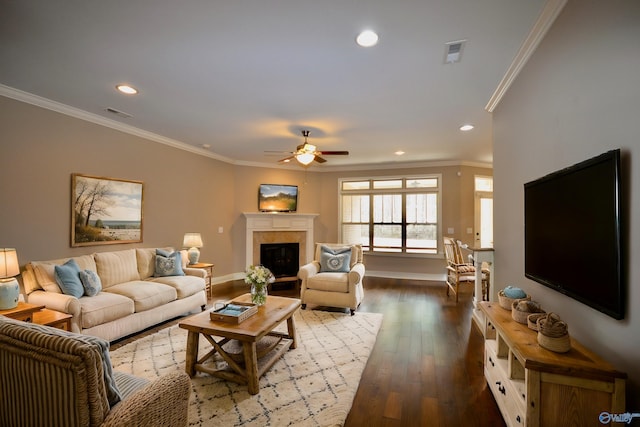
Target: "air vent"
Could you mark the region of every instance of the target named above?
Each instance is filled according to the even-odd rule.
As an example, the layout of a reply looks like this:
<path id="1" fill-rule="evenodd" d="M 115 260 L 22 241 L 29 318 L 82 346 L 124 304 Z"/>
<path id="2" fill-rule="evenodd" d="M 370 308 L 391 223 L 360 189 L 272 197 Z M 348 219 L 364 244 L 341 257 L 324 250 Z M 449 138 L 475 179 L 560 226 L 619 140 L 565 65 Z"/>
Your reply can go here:
<path id="1" fill-rule="evenodd" d="M 105 108 L 105 111 L 116 115 L 122 118 L 130 118 L 133 116 L 129 114 L 110 107 L 106 107 L 108 108 Z"/>
<path id="2" fill-rule="evenodd" d="M 445 48 L 444 63 L 449 64 L 453 63 L 460 62 L 466 41 L 467 40 L 459 40 L 445 43 Z"/>

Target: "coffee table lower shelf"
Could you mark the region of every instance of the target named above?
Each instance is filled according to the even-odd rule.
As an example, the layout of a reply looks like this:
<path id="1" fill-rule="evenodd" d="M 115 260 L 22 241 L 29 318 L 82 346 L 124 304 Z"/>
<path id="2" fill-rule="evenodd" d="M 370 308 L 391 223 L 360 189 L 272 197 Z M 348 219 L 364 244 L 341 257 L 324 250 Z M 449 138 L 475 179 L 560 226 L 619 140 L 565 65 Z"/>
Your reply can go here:
<path id="1" fill-rule="evenodd" d="M 194 367 L 195 371 L 202 372 L 223 379 L 245 385 L 249 384 L 250 373 L 247 372 L 243 343 L 235 340 L 221 339 L 217 344 L 225 349 L 229 342 L 234 347 L 239 348 L 240 352 L 229 351 L 223 350 L 224 353 L 214 348 L 201 358 L 197 362 Z M 293 342 L 292 339 L 281 337 L 280 334 L 272 333 L 262 339 L 261 341 L 269 340 L 269 338 L 276 338 L 274 345 L 270 345 L 268 349 L 257 349 L 257 362 L 255 365 L 257 368 L 254 378 L 258 379 L 275 364 L 282 355 L 289 350 Z M 244 345 L 250 345 L 250 343 L 245 343 Z M 213 337 L 207 337 L 208 340 Z"/>

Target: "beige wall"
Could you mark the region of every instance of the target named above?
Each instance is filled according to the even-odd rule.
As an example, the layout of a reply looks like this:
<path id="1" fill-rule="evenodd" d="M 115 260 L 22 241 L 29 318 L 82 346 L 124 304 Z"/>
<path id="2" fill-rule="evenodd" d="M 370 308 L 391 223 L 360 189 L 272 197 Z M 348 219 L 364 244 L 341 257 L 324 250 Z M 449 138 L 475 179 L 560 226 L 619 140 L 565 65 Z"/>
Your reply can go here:
<path id="1" fill-rule="evenodd" d="M 0 246 L 17 248 L 20 264 L 35 260 L 58 258 L 101 251 L 124 249 L 142 246 L 166 246 L 181 247 L 184 232 L 202 232 L 204 243 L 201 260 L 211 260 L 221 266 L 234 265 L 229 231 L 233 225 L 231 213 L 235 198 L 233 167 L 221 162 L 156 143 L 121 132 L 0 96 L 0 157 L 4 166 L 0 169 L 0 192 L 2 199 L 0 206 Z M 70 247 L 71 173 L 144 181 L 144 216 L 143 243 L 95 246 L 76 248 Z M 217 234 L 217 226 L 224 226 L 225 233 Z"/>
<path id="2" fill-rule="evenodd" d="M 495 250 L 496 290 L 508 284 L 517 284 L 524 288 L 549 311 L 557 312 L 568 323 L 570 333 L 630 376 L 627 410 L 637 412 L 640 408 L 640 289 L 638 285 L 640 279 L 640 200 L 640 145 L 637 126 L 640 111 L 640 2 L 621 0 L 603 2 L 599 0 L 570 1 L 494 113 Z M 626 318 L 619 322 L 574 300 L 525 278 L 523 268 L 523 183 L 615 148 L 621 148 L 624 156 L 623 172 L 627 186 L 623 194 L 628 219 L 627 236 L 628 293 Z M 577 214 L 584 207 L 576 206 Z"/>

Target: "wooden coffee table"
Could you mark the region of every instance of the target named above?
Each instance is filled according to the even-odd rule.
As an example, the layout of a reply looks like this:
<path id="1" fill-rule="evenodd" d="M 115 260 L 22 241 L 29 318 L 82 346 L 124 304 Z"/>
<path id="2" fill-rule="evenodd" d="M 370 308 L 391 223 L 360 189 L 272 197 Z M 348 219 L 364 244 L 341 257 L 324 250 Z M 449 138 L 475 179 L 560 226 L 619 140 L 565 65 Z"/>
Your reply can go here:
<path id="1" fill-rule="evenodd" d="M 179 323 L 179 327 L 188 330 L 185 371 L 193 377 L 197 371 L 242 384 L 247 384 L 249 393 L 256 395 L 259 391 L 259 378 L 290 348 L 296 348 L 297 342 L 295 324 L 293 315 L 302 303 L 299 299 L 281 297 L 269 295 L 265 304 L 259 308 L 257 313 L 238 324 L 234 324 L 210 320 L 210 310 L 190 317 Z M 198 360 L 199 342 L 199 335 L 203 335 L 213 348 Z M 205 363 L 220 356 L 227 365 L 218 369 L 215 363 Z M 286 320 L 287 324 L 287 334 L 273 330 Z M 250 302 L 250 294 L 245 294 L 233 300 L 240 302 Z"/>

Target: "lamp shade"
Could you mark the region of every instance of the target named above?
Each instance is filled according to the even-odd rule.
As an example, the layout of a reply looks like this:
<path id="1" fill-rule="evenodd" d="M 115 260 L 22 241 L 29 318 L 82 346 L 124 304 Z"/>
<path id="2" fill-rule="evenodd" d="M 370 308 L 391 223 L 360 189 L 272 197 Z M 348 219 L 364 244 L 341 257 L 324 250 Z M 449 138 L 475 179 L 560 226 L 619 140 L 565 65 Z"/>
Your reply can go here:
<path id="1" fill-rule="evenodd" d="M 19 266 L 16 249 L 12 248 L 0 248 L 0 278 L 5 278 L 17 276 L 19 273 Z"/>
<path id="2" fill-rule="evenodd" d="M 200 233 L 185 233 L 183 242 L 183 246 L 191 248 L 191 247 L 195 247 L 199 248 L 203 246 L 203 243 L 202 238 Z"/>

